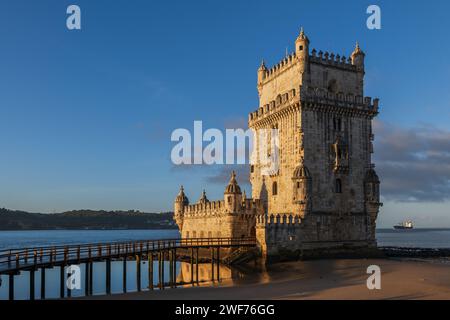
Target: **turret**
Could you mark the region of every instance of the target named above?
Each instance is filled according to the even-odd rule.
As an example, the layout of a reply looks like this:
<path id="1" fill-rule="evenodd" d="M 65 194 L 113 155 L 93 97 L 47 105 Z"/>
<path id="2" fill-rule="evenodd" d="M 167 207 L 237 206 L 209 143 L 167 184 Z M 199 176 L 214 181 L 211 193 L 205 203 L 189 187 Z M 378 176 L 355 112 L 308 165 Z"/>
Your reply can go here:
<path id="1" fill-rule="evenodd" d="M 304 164 L 302 159 L 299 165 L 295 169 L 292 177 L 293 185 L 293 200 L 294 204 L 298 205 L 299 214 L 302 218 L 311 211 L 311 206 L 312 181 L 310 172 Z"/>
<path id="2" fill-rule="evenodd" d="M 230 213 L 236 213 L 240 211 L 242 204 L 242 195 L 241 190 L 236 180 L 236 175 L 234 171 L 233 171 L 231 175 L 231 178 L 228 184 L 225 189 L 224 194 L 225 207 L 227 212 Z"/>
<path id="3" fill-rule="evenodd" d="M 267 68 L 266 68 L 264 60 L 262 60 L 261 65 L 258 69 L 257 76 L 257 87 L 259 95 L 261 95 L 262 85 L 263 82 L 266 77 Z"/>
<path id="4" fill-rule="evenodd" d="M 202 193 L 202 194 L 198 202 L 198 203 L 203 204 L 208 203 L 209 201 L 206 195 L 206 191 L 204 189 Z"/>
<path id="5" fill-rule="evenodd" d="M 302 27 L 300 33 L 295 42 L 295 53 L 298 60 L 300 64 L 300 71 L 302 75 L 302 81 L 303 85 L 307 85 L 309 82 L 309 41 L 308 37 L 307 37 L 304 32 Z"/>
<path id="6" fill-rule="evenodd" d="M 184 192 L 184 189 L 182 185 L 178 194 L 175 200 L 174 205 L 174 217 L 176 222 L 179 226 L 180 231 L 182 229 L 182 225 L 184 213 L 184 207 L 188 205 L 189 205 L 189 201 Z"/>
<path id="7" fill-rule="evenodd" d="M 300 61 L 304 61 L 305 63 L 308 61 L 309 55 L 309 41 L 308 37 L 307 37 L 304 32 L 302 27 L 300 33 L 295 42 L 295 51 L 296 55 Z"/>
<path id="8" fill-rule="evenodd" d="M 265 78 L 267 70 L 264 60 L 262 60 L 260 67 L 259 66 L 257 74 L 258 78 L 258 85 L 263 82 L 263 81 Z"/>
<path id="9" fill-rule="evenodd" d="M 359 46 L 358 42 L 356 42 L 356 45 L 354 50 L 351 56 L 352 65 L 356 66 L 358 70 L 364 70 L 364 62 L 365 54 L 361 49 Z"/>

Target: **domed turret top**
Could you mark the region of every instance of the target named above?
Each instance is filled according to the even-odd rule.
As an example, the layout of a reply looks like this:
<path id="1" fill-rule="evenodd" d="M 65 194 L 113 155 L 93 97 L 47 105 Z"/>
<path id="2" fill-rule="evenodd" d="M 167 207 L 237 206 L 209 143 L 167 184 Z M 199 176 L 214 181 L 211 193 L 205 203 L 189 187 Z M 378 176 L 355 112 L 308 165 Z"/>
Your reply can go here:
<path id="1" fill-rule="evenodd" d="M 181 186 L 178 194 L 175 201 L 183 203 L 184 205 L 188 205 L 189 203 L 189 201 L 186 195 L 185 195 L 183 186 Z"/>
<path id="2" fill-rule="evenodd" d="M 311 176 L 309 171 L 305 165 L 304 164 L 303 158 L 302 158 L 299 165 L 295 168 L 293 175 L 293 179 L 303 179 L 310 178 Z"/>
<path id="3" fill-rule="evenodd" d="M 235 171 L 232 171 L 231 178 L 225 190 L 225 193 L 230 194 L 241 194 L 241 190 L 238 184 L 237 184 Z"/>
<path id="4" fill-rule="evenodd" d="M 261 61 L 261 64 L 259 68 L 259 70 L 267 70 L 264 59 Z"/>
<path id="5" fill-rule="evenodd" d="M 198 202 L 201 203 L 208 203 L 209 201 L 207 197 L 206 196 L 206 192 L 207 191 L 203 190 L 202 194 Z"/>
<path id="6" fill-rule="evenodd" d="M 303 27 L 301 27 L 300 33 L 298 37 L 297 36 L 297 40 L 302 39 L 300 40 L 305 40 L 309 41 L 308 37 L 306 36 L 304 32 Z"/>
<path id="7" fill-rule="evenodd" d="M 310 178 L 311 176 L 309 170 L 303 165 L 299 165 L 299 167 L 298 165 L 294 171 L 293 176 L 294 179 L 301 179 Z"/>
<path id="8" fill-rule="evenodd" d="M 358 42 L 356 42 L 355 48 L 352 54 L 352 56 L 361 55 L 365 55 L 365 54 L 361 49 Z"/>

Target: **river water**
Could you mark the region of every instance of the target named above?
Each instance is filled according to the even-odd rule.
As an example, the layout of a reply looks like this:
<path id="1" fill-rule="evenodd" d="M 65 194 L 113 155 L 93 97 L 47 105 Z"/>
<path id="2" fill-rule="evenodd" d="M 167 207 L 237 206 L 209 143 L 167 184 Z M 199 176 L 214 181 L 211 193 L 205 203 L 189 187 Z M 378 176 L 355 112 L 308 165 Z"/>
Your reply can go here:
<path id="1" fill-rule="evenodd" d="M 164 239 L 173 239 L 179 237 L 178 230 L 49 230 L 44 231 L 0 231 L 0 250 L 12 248 L 35 247 L 51 245 L 71 244 L 139 240 Z M 437 248 L 450 248 L 450 229 L 422 229 L 406 230 L 378 229 L 377 234 L 378 246 L 391 246 Z M 47 298 L 59 298 L 59 268 L 47 269 L 46 294 Z M 94 263 L 94 294 L 105 294 L 106 286 L 103 276 L 105 272 L 106 264 L 102 262 Z M 16 276 L 15 283 L 15 299 L 28 299 L 29 272 L 22 272 L 20 276 Z M 122 293 L 122 271 L 123 265 L 121 261 L 112 262 L 112 293 Z M 137 290 L 136 265 L 135 261 L 128 261 L 127 266 L 127 291 L 131 292 Z M 177 282 L 190 282 L 190 264 L 178 262 L 177 267 Z M 211 276 L 211 269 L 210 264 L 200 265 L 199 276 L 201 281 L 208 281 Z M 0 300 L 8 298 L 8 278 L 4 275 L 0 277 L 1 282 L 0 289 Z M 236 272 L 225 266 L 220 266 L 221 279 L 232 279 Z M 145 289 L 148 285 L 148 273 L 143 271 L 141 275 L 141 286 Z M 39 298 L 40 286 L 40 270 L 36 274 L 36 298 Z M 158 278 L 157 262 L 155 262 L 153 279 L 155 286 Z M 83 288 L 72 291 L 72 296 L 82 296 L 84 292 Z M 164 273 L 166 277 L 165 281 L 169 280 L 169 266 L 166 264 Z M 81 265 L 81 284 L 84 284 L 84 267 Z M 141 270 L 147 270 L 146 261 L 142 261 Z"/>

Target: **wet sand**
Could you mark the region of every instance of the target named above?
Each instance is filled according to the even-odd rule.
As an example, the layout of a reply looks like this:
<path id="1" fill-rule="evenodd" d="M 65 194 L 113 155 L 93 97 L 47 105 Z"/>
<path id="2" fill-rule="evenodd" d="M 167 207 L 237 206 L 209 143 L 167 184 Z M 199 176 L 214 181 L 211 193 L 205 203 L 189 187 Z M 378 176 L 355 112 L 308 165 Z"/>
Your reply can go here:
<path id="1" fill-rule="evenodd" d="M 222 299 L 237 300 L 254 299 L 258 300 L 279 299 L 340 299 L 347 300 L 370 299 L 450 299 L 450 264 L 436 261 L 430 262 L 406 260 L 380 259 L 365 259 L 343 260 L 322 260 L 299 262 L 280 263 L 272 266 L 264 272 L 255 273 L 242 279 L 224 280 L 219 284 L 204 283 L 200 286 L 189 286 L 181 288 L 139 292 L 107 296 L 92 297 L 89 299 L 152 300 L 178 299 L 201 300 Z M 366 272 L 368 265 L 378 265 L 381 269 L 381 290 L 369 290 L 365 284 L 369 276 Z"/>

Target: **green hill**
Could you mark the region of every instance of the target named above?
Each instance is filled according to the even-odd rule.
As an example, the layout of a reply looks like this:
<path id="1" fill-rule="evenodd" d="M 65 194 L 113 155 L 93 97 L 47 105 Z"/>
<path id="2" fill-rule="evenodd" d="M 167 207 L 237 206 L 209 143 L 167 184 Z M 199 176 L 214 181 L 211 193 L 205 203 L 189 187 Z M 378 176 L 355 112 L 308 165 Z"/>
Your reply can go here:
<path id="1" fill-rule="evenodd" d="M 146 213 L 134 210 L 126 211 L 111 211 L 77 210 L 60 213 L 45 214 L 39 213 L 32 213 L 21 211 L 15 211 L 4 208 L 0 210 L 0 230 L 24 230 L 69 229 L 175 229 L 177 228 L 173 220 L 173 215 L 171 212 L 159 213 Z"/>

